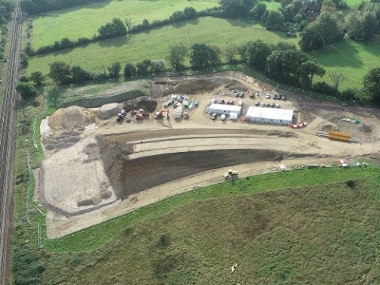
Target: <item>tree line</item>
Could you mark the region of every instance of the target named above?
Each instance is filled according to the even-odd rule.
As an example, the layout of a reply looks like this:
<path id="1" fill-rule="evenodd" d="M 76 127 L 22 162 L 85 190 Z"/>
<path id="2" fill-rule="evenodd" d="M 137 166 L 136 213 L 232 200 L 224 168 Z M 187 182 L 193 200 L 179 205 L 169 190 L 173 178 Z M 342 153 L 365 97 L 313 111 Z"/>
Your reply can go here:
<path id="1" fill-rule="evenodd" d="M 115 62 L 107 67 L 103 66 L 103 73 L 97 74 L 87 71 L 78 65 L 72 66 L 62 61 L 57 61 L 50 64 L 50 72 L 46 75 L 38 71 L 34 72 L 28 77 L 22 77 L 17 89 L 24 98 L 36 96 L 37 92 L 31 81 L 36 85 L 41 85 L 48 76 L 57 84 L 82 83 L 89 81 L 97 82 L 111 78 L 119 78 L 123 74 L 127 80 L 136 76 L 156 74 L 169 70 L 179 71 L 185 69 L 185 61 L 188 60 L 193 70 L 204 70 L 222 65 L 222 55 L 230 63 L 243 63 L 275 80 L 295 87 L 335 96 L 340 96 L 347 99 L 360 99 L 364 101 L 378 103 L 380 102 L 380 93 L 376 90 L 380 90 L 380 68 L 372 69 L 363 79 L 363 88 L 359 90 L 348 89 L 340 92 L 338 87 L 346 77 L 338 69 L 328 74 L 332 84 L 321 82 L 314 83 L 313 79 L 317 76 L 322 77 L 326 75 L 325 69 L 295 46 L 284 42 L 280 42 L 274 45 L 269 45 L 260 40 L 256 40 L 239 46 L 231 45 L 223 51 L 217 46 L 212 46 L 202 43 L 196 43 L 189 48 L 182 43 L 170 46 L 166 59 L 153 60 L 147 59 L 134 63 L 129 62 L 122 66 L 120 62 Z"/>

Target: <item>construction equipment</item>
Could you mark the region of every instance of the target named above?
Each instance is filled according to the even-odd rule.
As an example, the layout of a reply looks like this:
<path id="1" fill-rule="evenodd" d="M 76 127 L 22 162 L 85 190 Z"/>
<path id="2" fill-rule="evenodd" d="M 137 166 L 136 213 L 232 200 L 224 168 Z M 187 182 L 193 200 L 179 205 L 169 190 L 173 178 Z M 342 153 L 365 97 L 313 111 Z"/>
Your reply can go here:
<path id="1" fill-rule="evenodd" d="M 149 111 L 142 109 L 136 110 L 132 109 L 130 112 L 131 117 L 135 118 L 136 120 L 140 120 L 146 118 L 144 117 L 149 117 Z"/>
<path id="2" fill-rule="evenodd" d="M 155 113 L 155 119 L 160 119 L 165 117 L 165 113 L 166 114 L 166 118 L 169 118 L 169 110 L 162 110 L 160 111 Z"/>
<path id="3" fill-rule="evenodd" d="M 228 172 L 224 173 L 223 176 L 226 179 L 224 180 L 228 180 L 237 179 L 238 177 L 238 172 L 234 170 L 230 169 L 229 168 Z"/>
<path id="4" fill-rule="evenodd" d="M 123 108 L 122 110 L 119 114 L 118 112 L 117 118 L 117 122 L 119 122 L 123 121 L 124 118 L 126 114 L 126 112 Z"/>

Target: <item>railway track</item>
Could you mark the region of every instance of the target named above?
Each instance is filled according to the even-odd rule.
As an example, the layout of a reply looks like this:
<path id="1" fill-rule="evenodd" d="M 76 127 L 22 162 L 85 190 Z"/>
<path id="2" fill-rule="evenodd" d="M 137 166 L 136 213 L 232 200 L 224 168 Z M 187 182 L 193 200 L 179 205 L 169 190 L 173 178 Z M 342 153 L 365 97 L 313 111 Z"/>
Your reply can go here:
<path id="1" fill-rule="evenodd" d="M 12 227 L 11 228 L 12 214 L 12 206 L 14 182 L 14 167 L 15 155 L 16 133 L 18 102 L 18 95 L 15 89 L 18 81 L 19 73 L 20 59 L 22 14 L 19 1 L 16 1 L 14 16 L 13 28 L 10 46 L 10 51 L 4 84 L 4 92 L 0 116 L 0 207 L 0 285 L 8 284 L 10 257 L 10 247 Z"/>

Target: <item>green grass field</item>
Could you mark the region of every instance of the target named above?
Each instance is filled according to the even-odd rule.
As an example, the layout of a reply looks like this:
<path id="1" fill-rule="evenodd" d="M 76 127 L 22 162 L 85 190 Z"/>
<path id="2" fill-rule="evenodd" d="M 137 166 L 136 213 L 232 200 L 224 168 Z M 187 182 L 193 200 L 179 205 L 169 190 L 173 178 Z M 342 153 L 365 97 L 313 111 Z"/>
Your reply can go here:
<path id="1" fill-rule="evenodd" d="M 266 9 L 269 10 L 277 10 L 281 7 L 281 3 L 280 2 L 272 1 L 260 1 L 266 5 Z"/>
<path id="2" fill-rule="evenodd" d="M 174 197 L 148 210 L 153 213 L 148 217 L 141 217 L 141 222 L 125 227 L 97 250 L 73 252 L 50 252 L 45 249 L 46 269 L 42 276 L 42 284 L 269 284 L 361 284 L 364 275 L 367 284 L 380 284 L 380 272 L 377 261 L 380 230 L 379 175 L 356 180 L 352 188 L 341 182 L 298 188 L 294 186 L 287 189 L 256 194 L 249 194 L 254 182 L 272 181 L 264 176 L 253 181 L 242 179 L 229 187 L 230 195 L 220 195 L 218 199 L 196 199 L 180 207 L 170 207 L 179 197 Z M 86 235 L 97 239 L 102 233 L 90 228 Z M 191 197 L 198 197 L 207 189 L 183 194 Z M 315 171 L 297 173 L 306 176 L 317 177 Z M 282 180 L 286 183 L 292 180 L 285 176 L 293 174 L 286 173 Z M 233 274 L 231 267 L 235 262 L 239 265 Z M 135 212 L 135 216 L 145 215 L 143 210 Z M 116 221 L 107 223 L 111 231 Z M 278 186 L 278 177 L 273 179 Z M 159 209 L 164 207 L 168 208 L 163 212 Z"/>
<path id="3" fill-rule="evenodd" d="M 95 43 L 69 50 L 64 50 L 31 58 L 29 62 L 28 73 L 35 71 L 40 71 L 47 73 L 49 69 L 48 65 L 57 60 L 62 60 L 73 65 L 81 65 L 84 69 L 102 73 L 103 66 L 109 66 L 112 62 L 120 61 L 123 65 L 128 62 L 136 63 L 145 59 L 165 59 L 171 44 L 182 42 L 189 46 L 193 43 L 206 43 L 212 45 L 218 45 L 222 50 L 231 45 L 240 45 L 249 41 L 260 39 L 268 43 L 276 43 L 281 40 L 297 45 L 299 38 L 286 38 L 284 33 L 278 32 L 274 33 L 266 30 L 260 24 L 242 21 L 205 17 L 160 28 L 133 35 L 130 41 L 123 37 Z M 378 66 L 378 51 L 380 47 L 380 36 L 370 42 L 362 43 L 353 41 L 348 39 L 308 54 L 326 68 L 326 74 L 322 79 L 315 77 L 314 82 L 321 81 L 331 82 L 328 73 L 336 69 L 340 70 L 345 74 L 346 78 L 340 86 L 341 90 L 348 88 L 361 88 L 363 76 L 371 69 Z"/>
<path id="4" fill-rule="evenodd" d="M 336 69 L 340 70 L 344 73 L 346 78 L 340 86 L 341 90 L 348 88 L 355 88 L 359 89 L 362 88 L 362 81 L 365 74 L 372 68 L 379 67 L 380 36 L 378 36 L 370 42 L 357 42 L 349 39 L 343 40 L 324 49 L 309 53 L 309 55 L 322 65 L 326 70 L 326 74 L 321 80 L 319 77 L 315 77 L 315 81 L 325 81 L 331 84 L 333 84 L 328 76 L 328 73 Z"/>
<path id="5" fill-rule="evenodd" d="M 107 40 L 68 50 L 64 50 L 49 54 L 37 56 L 30 58 L 28 69 L 29 74 L 34 71 L 40 71 L 47 73 L 49 69 L 49 64 L 57 60 L 62 60 L 72 65 L 79 65 L 88 70 L 99 73 L 103 71 L 103 65 L 108 66 L 113 62 L 118 61 L 123 65 L 128 62 L 136 63 L 145 59 L 165 59 L 168 53 L 170 45 L 181 42 L 189 46 L 195 43 L 206 43 L 210 45 L 218 45 L 222 50 L 231 45 L 240 45 L 257 39 L 261 39 L 268 43 L 276 43 L 279 41 L 287 41 L 296 45 L 298 40 L 286 38 L 285 33 L 281 32 L 276 33 L 270 32 L 258 24 L 254 24 L 249 22 L 208 17 L 204 17 L 198 19 L 182 22 L 133 35 L 129 41 L 124 37 Z"/>
<path id="6" fill-rule="evenodd" d="M 95 34 L 97 34 L 100 26 L 112 21 L 114 17 L 122 19 L 130 18 L 134 24 L 141 24 L 145 18 L 150 22 L 169 18 L 172 13 L 176 11 L 183 11 L 185 7 L 192 7 L 199 11 L 219 6 L 218 1 L 198 1 L 176 0 L 145 1 L 135 0 L 113 0 L 113 1 L 98 3 L 81 7 L 76 7 L 69 9 L 58 11 L 37 17 L 33 19 L 33 35 L 32 46 L 36 49 L 42 46 L 50 45 L 59 40 L 66 38 L 73 40 L 83 37 L 91 38 Z"/>

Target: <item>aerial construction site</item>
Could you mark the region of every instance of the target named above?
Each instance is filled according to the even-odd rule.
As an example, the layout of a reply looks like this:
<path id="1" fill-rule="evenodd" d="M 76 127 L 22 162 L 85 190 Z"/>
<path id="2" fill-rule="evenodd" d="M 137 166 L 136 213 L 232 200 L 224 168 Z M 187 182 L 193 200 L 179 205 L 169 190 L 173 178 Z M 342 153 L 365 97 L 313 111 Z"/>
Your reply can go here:
<path id="1" fill-rule="evenodd" d="M 58 237 L 115 217 L 170 196 L 224 180 L 224 174 L 234 170 L 241 177 L 292 168 L 305 164 L 326 164 L 337 163 L 340 158 L 353 161 L 363 156 L 376 160 L 379 156 L 379 119 L 373 110 L 359 107 L 346 108 L 338 104 L 324 103 L 314 99 L 279 90 L 242 74 L 230 73 L 182 78 L 156 78 L 151 83 L 151 93 L 145 97 L 123 102 L 106 104 L 95 108 L 73 106 L 60 109 L 41 123 L 41 139 L 45 152 L 45 158 L 38 172 L 36 199 L 48 209 L 47 220 L 47 237 Z M 248 109 L 253 106 L 261 107 L 262 121 L 247 122 L 246 117 Z M 288 120 L 300 128 L 290 128 L 283 120 Z M 210 112 L 210 104 L 219 104 L 215 111 Z M 223 106 L 239 106 L 242 108 L 229 108 Z M 356 118 L 356 123 L 345 118 Z M 271 111 L 276 109 L 289 111 L 285 112 Z M 235 110 L 240 110 L 238 114 L 231 114 Z"/>

